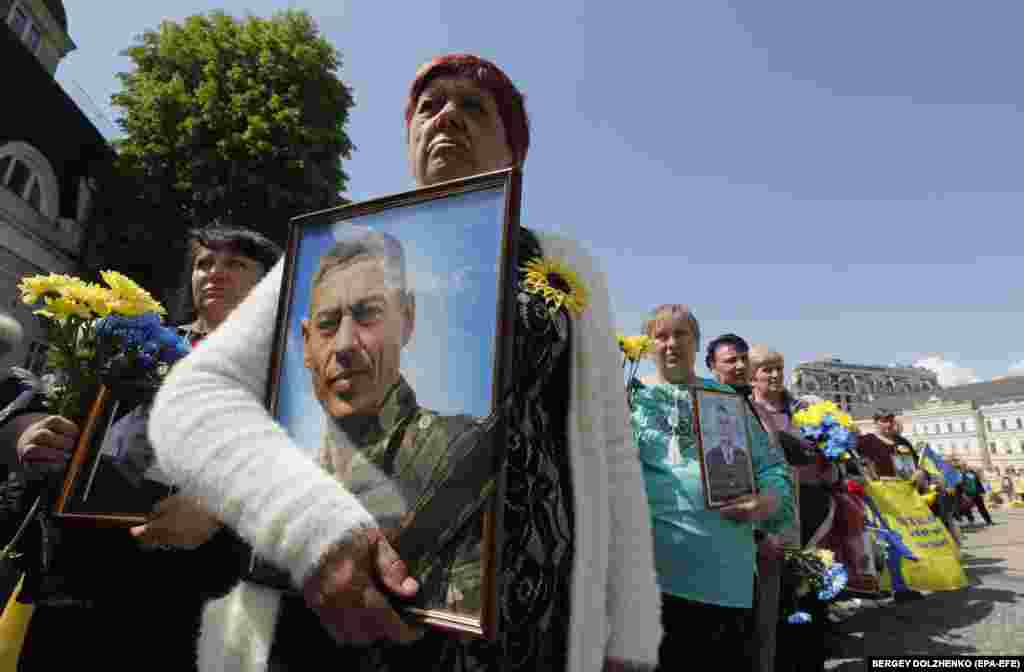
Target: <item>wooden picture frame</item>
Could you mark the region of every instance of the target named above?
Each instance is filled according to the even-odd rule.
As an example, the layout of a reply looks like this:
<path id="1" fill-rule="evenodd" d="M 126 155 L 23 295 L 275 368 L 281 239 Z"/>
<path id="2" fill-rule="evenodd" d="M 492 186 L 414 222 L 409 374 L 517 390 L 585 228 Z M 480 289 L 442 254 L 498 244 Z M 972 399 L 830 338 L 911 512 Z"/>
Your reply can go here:
<path id="1" fill-rule="evenodd" d="M 717 509 L 744 495 L 756 494 L 757 490 L 752 461 L 752 439 L 749 420 L 750 411 L 744 398 L 736 393 L 707 388 L 698 385 L 691 388 L 695 432 L 706 506 L 710 509 Z"/>
<path id="2" fill-rule="evenodd" d="M 509 379 L 516 324 L 513 312 L 521 173 L 513 168 L 297 217 L 291 222 L 267 393 L 267 407 L 293 438 L 346 484 L 381 524 L 422 588 L 414 601 L 395 605 L 414 622 L 471 636 L 495 639 L 498 635 L 498 582 L 502 524 L 504 427 L 499 402 Z M 288 577 L 253 556 L 248 579 L 283 589 L 292 589 Z M 394 361 L 399 383 L 378 384 L 388 380 L 388 361 Z M 412 470 L 428 478 L 408 479 L 404 460 L 410 455 Z M 382 433 L 355 432 L 358 419 Z M 346 440 L 348 462 L 333 462 Z M 375 437 L 362 444 L 352 436 Z"/>

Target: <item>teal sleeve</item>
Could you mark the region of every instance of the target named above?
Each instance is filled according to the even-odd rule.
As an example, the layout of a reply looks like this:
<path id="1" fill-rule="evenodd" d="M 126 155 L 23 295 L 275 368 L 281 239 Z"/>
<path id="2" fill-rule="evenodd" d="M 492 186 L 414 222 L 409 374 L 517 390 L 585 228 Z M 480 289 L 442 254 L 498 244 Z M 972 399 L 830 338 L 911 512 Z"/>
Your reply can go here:
<path id="1" fill-rule="evenodd" d="M 758 491 L 772 490 L 779 497 L 779 507 L 773 515 L 758 524 L 759 528 L 771 534 L 778 534 L 792 525 L 794 521 L 793 487 L 791 472 L 781 452 L 773 444 L 770 438 L 752 413 L 747 416 L 753 443 L 752 459 Z"/>

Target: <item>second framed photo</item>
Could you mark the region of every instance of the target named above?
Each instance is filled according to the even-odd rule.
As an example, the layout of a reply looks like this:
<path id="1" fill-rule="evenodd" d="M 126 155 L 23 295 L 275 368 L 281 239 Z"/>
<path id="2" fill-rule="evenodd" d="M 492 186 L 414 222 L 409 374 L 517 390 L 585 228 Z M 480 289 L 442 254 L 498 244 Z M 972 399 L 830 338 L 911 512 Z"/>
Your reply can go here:
<path id="1" fill-rule="evenodd" d="M 751 442 L 748 420 L 749 411 L 743 398 L 736 394 L 695 386 L 693 393 L 697 429 L 698 447 L 706 504 L 710 509 L 719 508 L 742 496 L 756 493 L 756 486 L 753 472 Z"/>
<path id="2" fill-rule="evenodd" d="M 520 176 L 515 168 L 296 218 L 292 223 L 268 392 L 270 410 L 300 446 L 358 497 L 384 529 L 421 587 L 414 602 L 400 606 L 415 621 L 467 634 L 493 638 L 497 632 L 498 540 L 504 437 L 499 400 L 508 375 L 515 324 L 512 318 Z"/>

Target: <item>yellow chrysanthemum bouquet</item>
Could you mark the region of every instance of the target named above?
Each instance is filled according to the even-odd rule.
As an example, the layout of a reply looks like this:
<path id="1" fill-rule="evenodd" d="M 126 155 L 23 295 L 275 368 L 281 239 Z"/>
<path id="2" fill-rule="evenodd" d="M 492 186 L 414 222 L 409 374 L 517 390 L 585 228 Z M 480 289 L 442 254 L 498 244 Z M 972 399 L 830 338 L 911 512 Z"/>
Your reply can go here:
<path id="1" fill-rule="evenodd" d="M 187 341 L 160 323 L 167 310 L 149 293 L 128 277 L 110 270 L 100 273 L 106 287 L 62 274 L 37 275 L 24 278 L 18 286 L 24 304 L 42 306 L 33 312 L 45 322 L 49 338 L 46 367 L 54 374 L 55 382 L 47 388 L 47 403 L 53 413 L 74 419 L 83 418 L 100 384 L 104 382 L 124 382 L 153 387 L 165 373 L 168 365 L 185 355 L 190 349 Z"/>

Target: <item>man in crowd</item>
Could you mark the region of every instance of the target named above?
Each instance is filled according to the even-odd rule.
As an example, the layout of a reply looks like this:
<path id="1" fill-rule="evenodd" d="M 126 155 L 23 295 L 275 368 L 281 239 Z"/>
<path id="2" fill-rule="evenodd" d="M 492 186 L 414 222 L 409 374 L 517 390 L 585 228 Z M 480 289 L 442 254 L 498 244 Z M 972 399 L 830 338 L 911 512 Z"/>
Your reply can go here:
<path id="1" fill-rule="evenodd" d="M 448 547 L 447 555 L 419 567 L 403 552 L 413 575 L 422 580 L 419 598 L 436 607 L 467 601 L 478 604 L 480 573 L 465 565 L 478 563 L 478 545 L 454 536 L 479 511 L 491 490 L 494 453 L 475 420 L 467 416 L 441 416 L 418 405 L 414 392 L 401 373 L 402 351 L 412 338 L 416 314 L 415 297 L 406 284 L 405 258 L 401 244 L 393 237 L 362 226 L 348 226 L 339 239 L 321 258 L 313 279 L 309 315 L 302 323 L 304 365 L 310 372 L 314 394 L 325 413 L 325 428 L 320 455 L 321 464 L 357 495 L 384 526 L 396 531 L 427 510 L 446 510 L 443 529 L 431 532 L 433 546 Z M 443 565 L 452 561 L 459 565 L 455 574 L 469 581 L 450 590 Z M 400 535 L 396 541 L 400 552 L 406 547 Z M 480 440 L 458 441 L 459 437 L 475 436 Z M 461 609 L 473 609 L 473 604 L 458 604 Z M 435 569 L 439 583 L 431 581 Z"/>
<path id="2" fill-rule="evenodd" d="M 984 501 L 985 492 L 982 478 L 974 468 L 966 465 L 957 464 L 962 474 L 962 480 L 958 487 L 958 494 L 967 500 L 968 506 L 959 512 L 966 516 L 972 525 L 975 521 L 973 509 L 977 507 L 979 513 L 989 527 L 994 524 Z"/>

